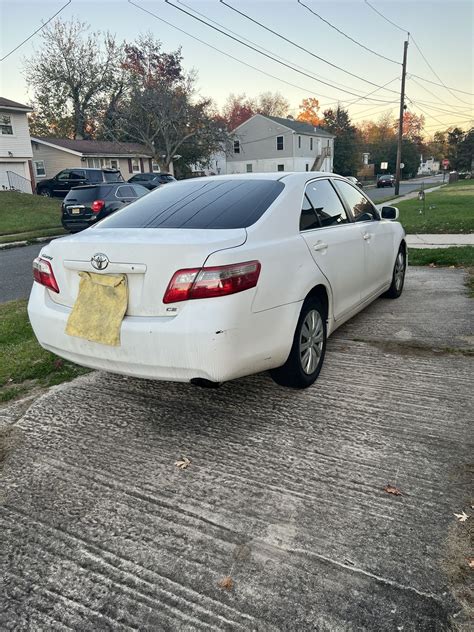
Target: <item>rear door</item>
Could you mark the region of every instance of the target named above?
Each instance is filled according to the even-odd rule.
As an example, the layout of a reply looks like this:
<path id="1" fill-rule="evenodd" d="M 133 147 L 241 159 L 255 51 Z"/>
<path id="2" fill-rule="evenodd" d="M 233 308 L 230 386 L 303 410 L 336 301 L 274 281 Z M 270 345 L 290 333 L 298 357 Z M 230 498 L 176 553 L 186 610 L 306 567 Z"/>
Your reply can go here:
<path id="1" fill-rule="evenodd" d="M 335 179 L 334 183 L 346 203 L 347 207 L 352 215 L 359 232 L 364 248 L 364 282 L 361 288 L 363 300 L 378 293 L 390 279 L 395 259 L 394 250 L 393 230 L 390 222 L 380 221 L 380 215 L 371 201 L 358 189 L 346 181 Z"/>
<path id="2" fill-rule="evenodd" d="M 333 307 L 335 320 L 340 319 L 360 303 L 364 271 L 364 259 L 363 242 L 358 227 L 351 221 L 341 201 L 329 179 L 321 178 L 308 183 L 306 187 L 300 223 L 300 234 L 306 243 L 317 266 L 328 280 L 333 293 Z"/>

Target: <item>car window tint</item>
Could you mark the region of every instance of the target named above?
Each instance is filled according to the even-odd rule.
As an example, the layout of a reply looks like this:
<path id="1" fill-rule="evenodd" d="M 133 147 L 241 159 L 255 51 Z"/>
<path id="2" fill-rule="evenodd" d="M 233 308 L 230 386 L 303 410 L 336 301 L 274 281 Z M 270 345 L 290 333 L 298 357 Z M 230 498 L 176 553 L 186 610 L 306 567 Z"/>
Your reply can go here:
<path id="1" fill-rule="evenodd" d="M 105 172 L 104 170 L 103 174 L 103 178 L 105 182 L 112 182 L 123 181 L 123 179 L 120 172 L 119 171 L 113 172 Z"/>
<path id="2" fill-rule="evenodd" d="M 312 230 L 312 229 L 320 227 L 320 223 L 318 218 L 310 202 L 306 195 L 304 195 L 300 219 L 300 231 Z"/>
<path id="3" fill-rule="evenodd" d="M 121 198 L 133 198 L 137 197 L 135 191 L 133 187 L 128 185 L 123 185 L 125 186 L 121 186 L 117 187 L 116 193 L 116 197 Z"/>
<path id="4" fill-rule="evenodd" d="M 70 180 L 84 180 L 85 178 L 85 172 L 81 170 L 71 170 L 69 177 Z"/>
<path id="5" fill-rule="evenodd" d="M 94 183 L 98 183 L 103 181 L 102 173 L 98 170 L 96 170 L 88 172 L 88 178 L 90 182 Z"/>
<path id="6" fill-rule="evenodd" d="M 308 184 L 306 188 L 306 194 L 313 207 L 315 212 L 319 219 L 322 228 L 348 223 L 348 218 L 344 207 L 334 189 L 328 179 L 321 179 Z"/>
<path id="7" fill-rule="evenodd" d="M 347 203 L 350 208 L 355 221 L 368 221 L 378 219 L 378 215 L 371 201 L 360 191 L 346 181 L 338 180 L 334 180 L 335 185 Z"/>
<path id="8" fill-rule="evenodd" d="M 135 190 L 136 197 L 142 197 L 142 196 L 147 194 L 150 192 L 149 189 L 145 188 L 145 187 L 138 184 L 134 184 L 133 186 L 134 192 Z"/>
<path id="9" fill-rule="evenodd" d="M 70 171 L 69 170 L 65 170 L 61 172 L 60 172 L 57 177 L 57 180 L 62 181 L 68 180 L 69 178 Z"/>
<path id="10" fill-rule="evenodd" d="M 102 199 L 103 196 L 101 196 L 98 190 L 98 187 L 92 186 L 87 187 L 81 187 L 75 188 L 70 190 L 66 196 L 64 202 L 65 204 L 76 203 L 81 202 L 79 203 L 91 202 L 96 199 Z"/>
<path id="11" fill-rule="evenodd" d="M 185 180 L 160 187 L 107 219 L 98 226 L 106 228 L 180 228 L 201 229 L 205 228 L 218 229 L 245 228 L 256 222 L 285 188 L 282 182 L 271 180 L 217 179 Z"/>

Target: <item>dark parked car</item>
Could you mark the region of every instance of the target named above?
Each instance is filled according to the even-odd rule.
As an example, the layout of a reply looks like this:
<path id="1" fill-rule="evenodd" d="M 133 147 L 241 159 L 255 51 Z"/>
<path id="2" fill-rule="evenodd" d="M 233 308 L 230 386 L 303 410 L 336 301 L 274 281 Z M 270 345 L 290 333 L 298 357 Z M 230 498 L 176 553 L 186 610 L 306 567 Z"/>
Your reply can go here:
<path id="1" fill-rule="evenodd" d="M 160 186 L 171 182 L 175 182 L 176 180 L 171 174 L 167 173 L 141 173 L 133 176 L 127 181 L 130 183 L 139 184 L 145 187 L 150 190 L 152 190 Z"/>
<path id="2" fill-rule="evenodd" d="M 99 169 L 95 168 L 71 168 L 62 171 L 52 178 L 39 181 L 36 187 L 36 194 L 48 197 L 63 197 L 74 187 L 91 184 L 96 184 L 104 182 L 123 182 L 124 180 L 119 170 L 110 168 Z"/>
<path id="3" fill-rule="evenodd" d="M 363 184 L 362 183 L 357 177 L 353 176 L 346 176 L 347 179 L 354 184 L 360 188 L 363 188 Z"/>
<path id="4" fill-rule="evenodd" d="M 395 177 L 392 175 L 387 175 L 389 174 L 385 175 L 382 175 L 378 177 L 377 182 L 377 188 L 388 187 L 393 187 L 395 184 Z"/>
<path id="5" fill-rule="evenodd" d="M 137 199 L 149 193 L 148 189 L 136 184 L 122 183 L 104 184 L 90 185 L 73 188 L 67 194 L 61 206 L 63 227 L 70 232 L 77 232 L 95 224 L 100 220 Z"/>

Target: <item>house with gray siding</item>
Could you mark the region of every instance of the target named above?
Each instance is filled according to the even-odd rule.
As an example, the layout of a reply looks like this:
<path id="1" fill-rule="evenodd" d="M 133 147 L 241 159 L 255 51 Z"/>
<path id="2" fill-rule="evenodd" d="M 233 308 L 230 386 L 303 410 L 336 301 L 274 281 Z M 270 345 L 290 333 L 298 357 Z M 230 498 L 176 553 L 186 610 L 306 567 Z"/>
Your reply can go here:
<path id="1" fill-rule="evenodd" d="M 0 96 L 0 189 L 17 189 L 27 193 L 32 193 L 31 174 L 31 163 L 32 153 L 27 114 L 33 110 L 28 106 Z"/>
<path id="2" fill-rule="evenodd" d="M 234 132 L 233 150 L 227 156 L 227 173 L 265 172 L 288 171 L 322 171 L 333 172 L 334 136 L 323 129 L 291 118 L 283 118 L 256 114 L 236 128 Z"/>
<path id="3" fill-rule="evenodd" d="M 137 143 L 117 142 L 93 140 L 80 140 L 31 137 L 33 171 L 36 183 L 45 178 L 51 178 L 64 169 L 85 167 L 90 168 L 118 168 L 126 181 L 132 174 L 161 171 L 159 165 L 153 161 L 151 153 L 143 146 Z"/>

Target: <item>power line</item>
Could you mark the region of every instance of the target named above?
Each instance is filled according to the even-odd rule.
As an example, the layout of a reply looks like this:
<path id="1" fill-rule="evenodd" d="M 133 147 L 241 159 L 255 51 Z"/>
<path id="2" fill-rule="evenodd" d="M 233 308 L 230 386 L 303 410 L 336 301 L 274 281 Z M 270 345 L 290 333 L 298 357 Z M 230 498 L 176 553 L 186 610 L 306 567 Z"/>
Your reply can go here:
<path id="1" fill-rule="evenodd" d="M 381 88 L 382 86 L 349 71 L 331 62 L 296 43 L 251 17 L 245 13 L 228 4 L 225 0 L 221 0 L 219 1 L 233 11 L 283 40 L 287 42 L 317 59 L 349 75 L 376 87 Z M 186 13 L 184 10 L 171 4 L 170 0 L 165 0 L 165 2 Z M 388 91 L 395 92 L 392 89 Z"/>
<path id="2" fill-rule="evenodd" d="M 412 103 L 415 104 L 419 105 L 420 103 L 429 109 L 444 113 L 448 115 L 453 115 L 453 111 L 452 110 L 448 110 L 431 105 L 429 105 L 421 101 L 415 101 L 411 100 Z M 460 112 L 455 112 L 456 116 L 470 120 L 472 119 L 472 115 L 471 114 L 467 114 Z"/>
<path id="3" fill-rule="evenodd" d="M 438 100 L 435 102 L 420 101 L 418 102 L 427 105 L 437 105 L 438 103 L 442 103 L 446 105 L 451 108 L 464 109 L 464 106 L 460 105 L 456 105 L 449 103 L 424 86 L 412 77 L 414 76 L 410 74 L 407 78 L 417 85 L 417 86 L 421 88 L 426 92 L 430 94 Z"/>
<path id="4" fill-rule="evenodd" d="M 253 41 L 243 36 L 213 19 L 202 13 L 193 7 L 191 7 L 181 0 L 176 1 L 183 6 L 221 28 L 222 28 L 243 40 L 244 40 L 251 44 L 255 44 Z M 257 47 L 273 56 L 309 73 L 311 71 L 306 68 L 295 63 L 265 48 L 260 43 Z M 339 102 L 349 104 L 358 102 L 361 98 L 366 98 L 379 90 L 380 88 L 377 89 L 369 93 L 363 97 L 360 97 L 354 101 L 350 100 L 344 100 L 334 101 L 326 104 L 320 103 L 320 107 L 325 107 L 331 105 L 335 105 Z M 334 82 L 333 87 L 341 89 L 349 87 L 343 84 Z M 327 80 L 326 77 L 313 73 L 318 80 Z M 392 83 L 395 79 L 385 83 L 383 87 Z"/>
<path id="5" fill-rule="evenodd" d="M 31 39 L 49 23 L 70 4 L 73 0 L 68 0 L 64 6 L 62 7 L 52 16 L 44 23 L 29 36 L 8 53 L 0 59 L 1 63 L 27 42 Z"/>
<path id="6" fill-rule="evenodd" d="M 174 29 L 182 33 L 217 52 L 237 62 L 270 78 L 281 82 L 289 86 L 318 97 L 323 96 L 327 98 L 332 98 L 302 86 L 295 84 L 252 65 L 232 55 L 179 27 L 133 1 L 134 0 L 128 0 L 128 3 L 132 5 Z M 332 103 L 337 104 L 337 99 Z M 390 103 L 385 101 L 380 101 L 383 103 Z M 372 101 L 374 99 L 368 99 Z"/>
<path id="7" fill-rule="evenodd" d="M 390 62 L 401 66 L 401 63 L 397 61 L 387 57 L 368 47 L 363 44 L 350 36 L 346 33 L 334 25 L 300 0 L 297 0 L 299 4 L 307 10 L 340 34 L 348 39 L 360 47 L 373 54 L 385 60 Z"/>
<path id="8" fill-rule="evenodd" d="M 399 30 L 408 34 L 408 37 L 411 38 L 415 46 L 428 66 L 432 71 L 433 73 L 438 79 L 440 83 L 437 83 L 427 79 L 411 73 L 411 75 L 419 79 L 446 89 L 450 92 L 452 91 L 461 93 L 466 94 L 470 96 L 474 96 L 473 94 L 468 92 L 447 86 L 442 80 L 433 68 L 424 55 L 414 38 L 407 29 L 402 27 L 391 20 L 373 6 L 368 0 L 364 0 L 367 5 L 376 13 L 383 19 Z M 457 98 L 462 102 L 464 102 L 454 95 L 456 99 Z"/>
<path id="9" fill-rule="evenodd" d="M 399 30 L 410 35 L 410 32 L 406 29 L 398 25 L 392 21 L 383 14 L 378 10 L 367 0 L 365 0 L 365 4 L 366 4 L 375 12 L 386 21 Z"/>

